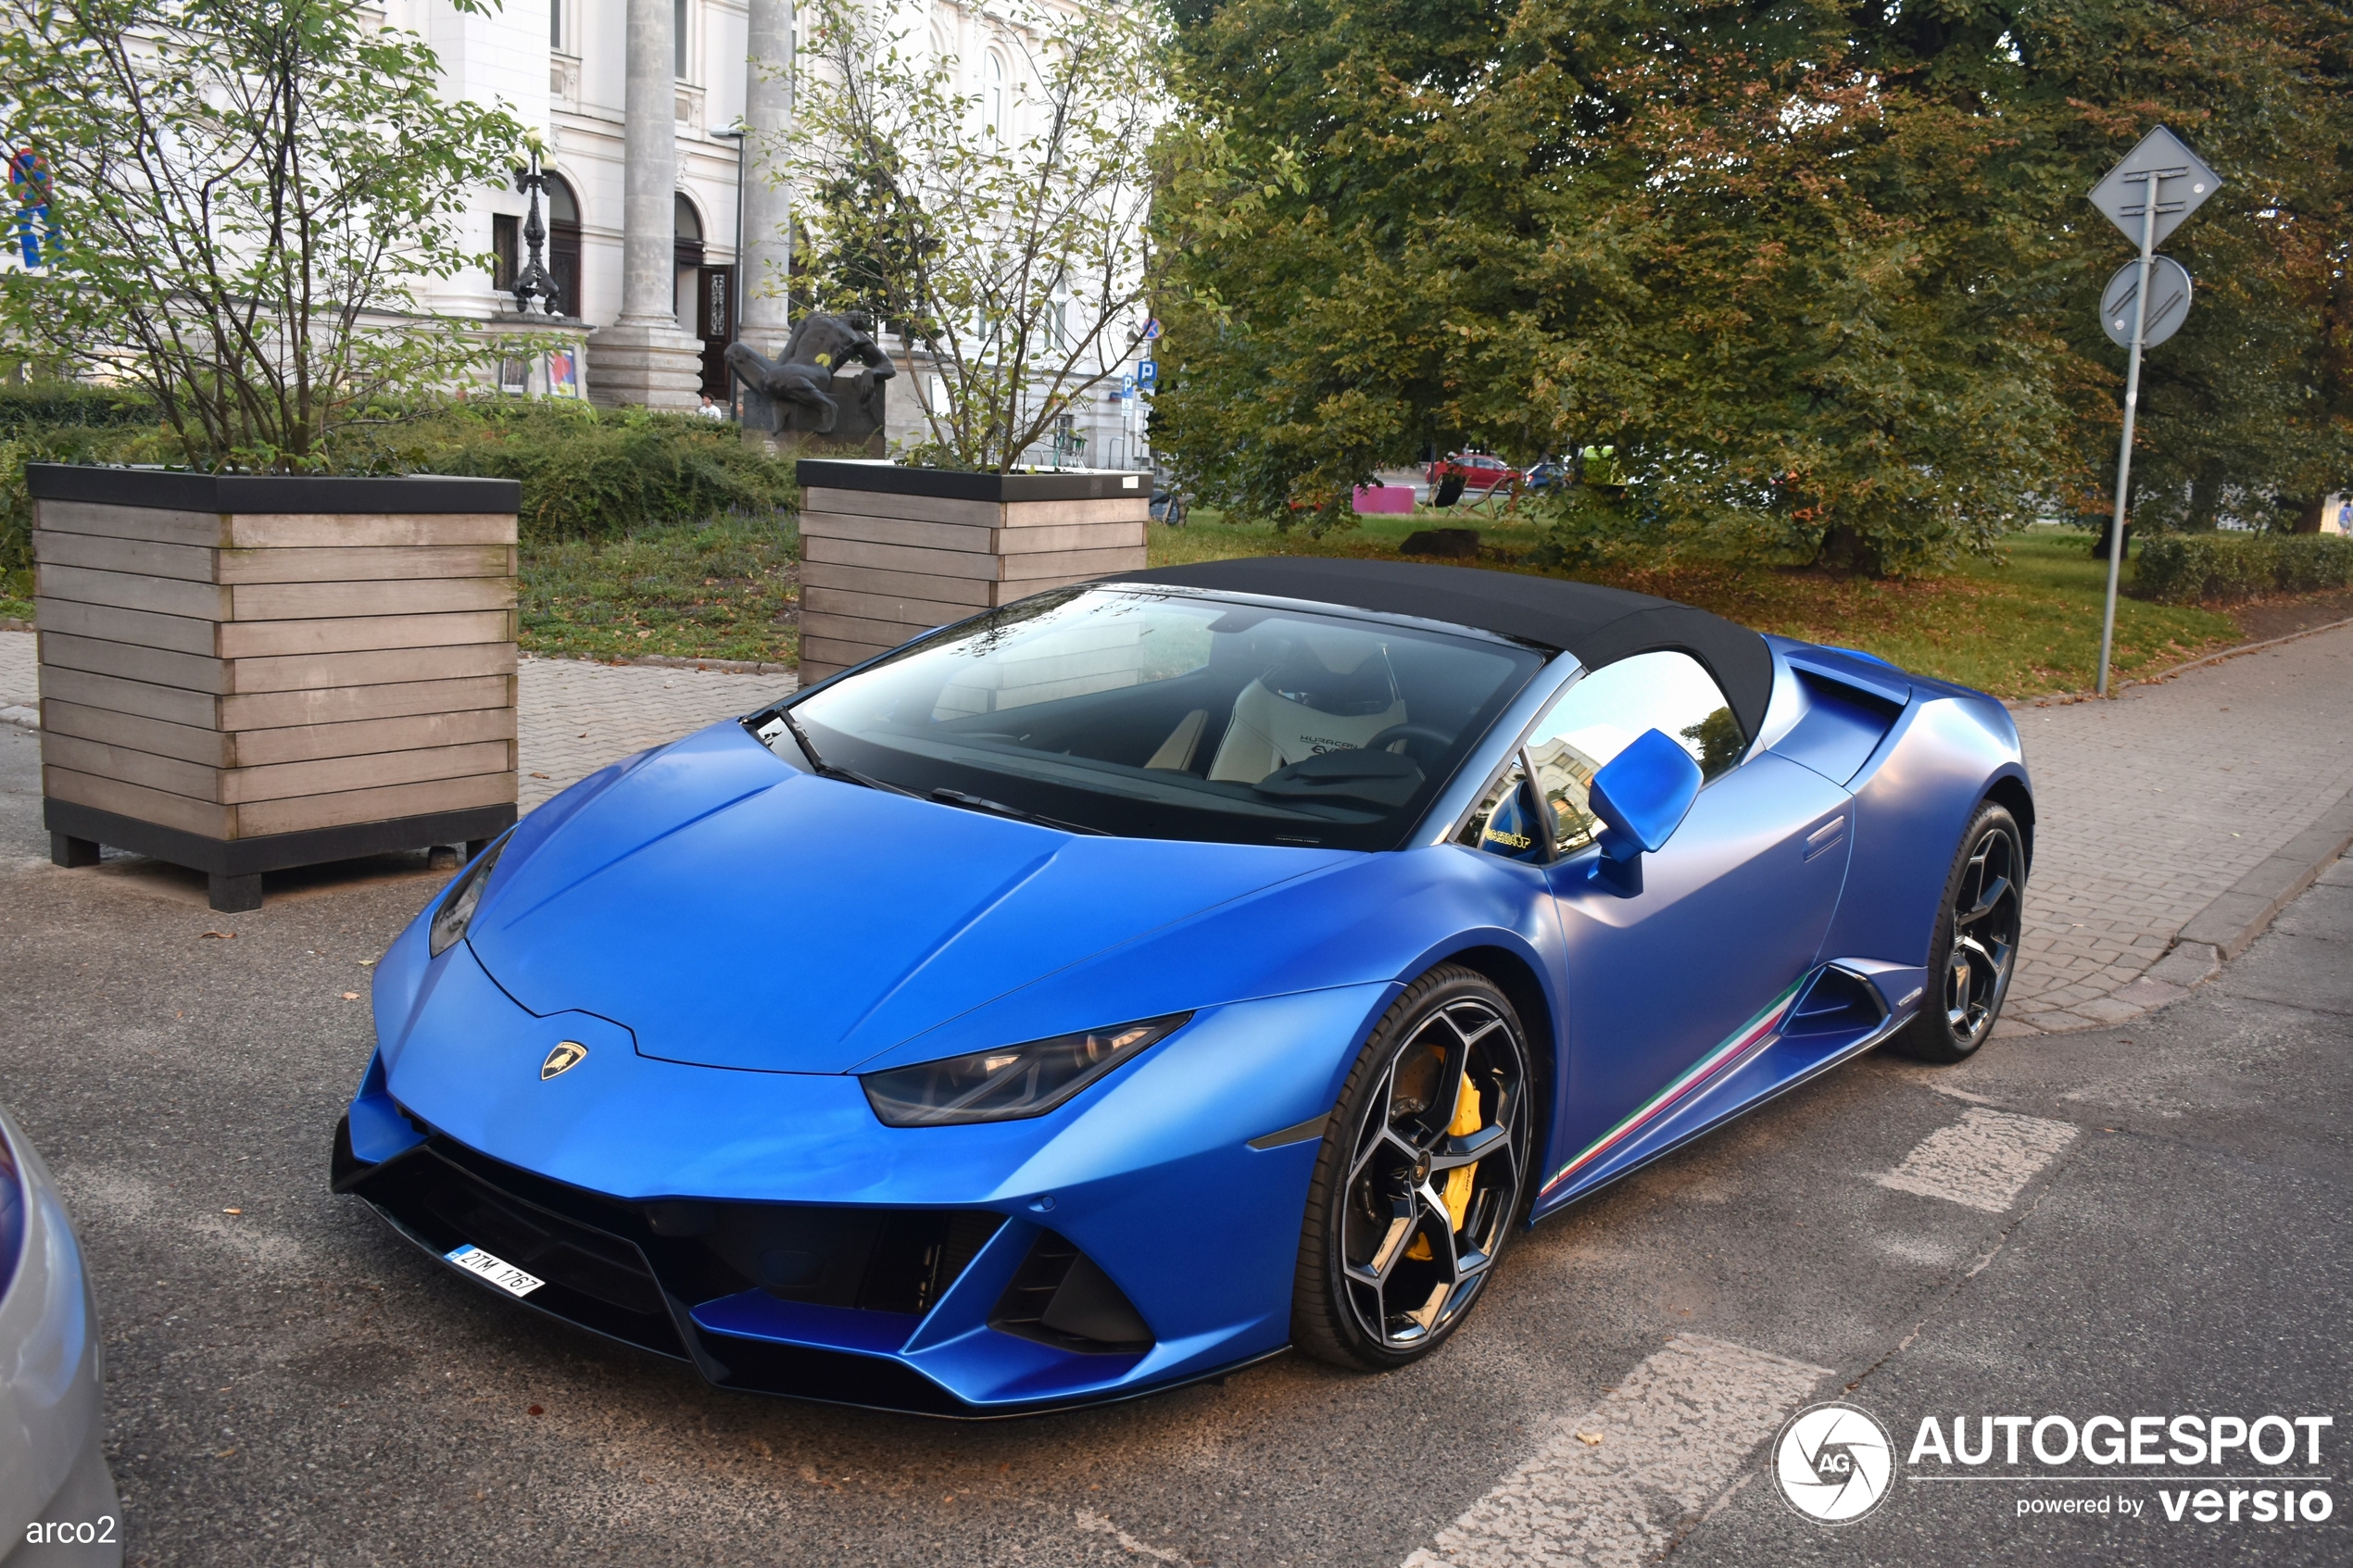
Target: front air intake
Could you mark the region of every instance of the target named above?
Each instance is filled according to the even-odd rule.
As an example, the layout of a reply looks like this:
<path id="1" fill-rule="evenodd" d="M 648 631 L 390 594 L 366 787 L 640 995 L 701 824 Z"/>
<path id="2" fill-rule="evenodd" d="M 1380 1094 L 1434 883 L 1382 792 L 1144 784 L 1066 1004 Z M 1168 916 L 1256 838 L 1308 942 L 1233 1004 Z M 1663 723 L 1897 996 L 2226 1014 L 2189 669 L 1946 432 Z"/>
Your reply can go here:
<path id="1" fill-rule="evenodd" d="M 1148 1349 L 1155 1343 L 1151 1332 L 1132 1303 L 1099 1265 L 1065 1239 L 1051 1232 L 1041 1232 L 990 1315 L 989 1324 L 999 1331 L 1080 1354 L 1137 1354 Z"/>

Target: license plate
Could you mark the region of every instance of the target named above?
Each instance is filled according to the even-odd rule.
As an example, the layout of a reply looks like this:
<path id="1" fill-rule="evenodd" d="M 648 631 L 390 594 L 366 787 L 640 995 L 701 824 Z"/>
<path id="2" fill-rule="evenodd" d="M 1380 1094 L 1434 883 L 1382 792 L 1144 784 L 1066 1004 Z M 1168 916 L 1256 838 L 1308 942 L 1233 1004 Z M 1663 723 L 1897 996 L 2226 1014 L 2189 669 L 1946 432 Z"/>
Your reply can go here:
<path id="1" fill-rule="evenodd" d="M 543 1280 L 474 1246 L 463 1245 L 445 1253 L 445 1259 L 461 1269 L 478 1275 L 516 1298 L 525 1297 L 545 1284 Z"/>

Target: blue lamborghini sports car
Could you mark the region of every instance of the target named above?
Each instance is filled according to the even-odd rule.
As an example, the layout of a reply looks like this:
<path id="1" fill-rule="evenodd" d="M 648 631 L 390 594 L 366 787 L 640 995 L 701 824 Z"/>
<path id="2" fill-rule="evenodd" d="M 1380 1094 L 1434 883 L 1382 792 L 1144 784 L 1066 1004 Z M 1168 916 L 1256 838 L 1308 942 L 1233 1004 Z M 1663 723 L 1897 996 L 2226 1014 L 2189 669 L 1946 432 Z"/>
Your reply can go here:
<path id="1" fill-rule="evenodd" d="M 719 1386 L 952 1416 L 1007 1415 L 1158 1390 L 1291 1347 L 1347 1366 L 1389 1369 L 1428 1354 L 1463 1323 L 1516 1231 L 1746 1109 L 1881 1041 L 1937 1062 L 1963 1059 L 1988 1036 L 2010 981 L 2034 818 L 2016 728 L 1995 701 L 1856 653 L 1760 635 L 1691 607 L 1585 584 L 1431 565 L 1285 558 L 1176 567 L 1046 593 L 931 634 L 767 709 L 614 764 L 539 808 L 473 861 L 389 948 L 374 982 L 378 1048 L 334 1140 L 333 1179 L 449 1266 L 552 1317 L 692 1363 Z"/>

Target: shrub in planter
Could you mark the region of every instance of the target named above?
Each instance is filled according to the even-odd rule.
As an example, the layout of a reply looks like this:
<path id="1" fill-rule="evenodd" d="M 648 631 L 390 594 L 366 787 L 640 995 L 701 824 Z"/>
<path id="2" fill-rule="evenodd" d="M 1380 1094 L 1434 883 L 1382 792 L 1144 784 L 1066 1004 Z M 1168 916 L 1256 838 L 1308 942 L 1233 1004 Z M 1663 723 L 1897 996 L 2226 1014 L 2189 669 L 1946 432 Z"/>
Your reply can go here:
<path id="1" fill-rule="evenodd" d="M 2217 533 L 2160 535 L 2150 539 L 2141 547 L 2136 582 L 2138 596 L 2161 602 L 2182 604 L 2226 602 L 2273 593 L 2317 592 L 2353 586 L 2353 540 L 2325 535 Z"/>
<path id="2" fill-rule="evenodd" d="M 264 871 L 378 851 L 486 839 L 514 819 L 514 483 L 494 480 L 335 477 L 333 429 L 384 401 L 456 385 L 505 346 L 468 323 L 423 310 L 416 285 L 482 263 L 461 242 L 472 186 L 503 182 L 525 138 L 510 115 L 442 95 L 439 61 L 423 39 L 355 0 L 59 0 L 14 9 L 0 35 L 0 94 L 48 170 L 54 220 L 22 235 L 28 266 L 0 274 L 0 331 L 37 360 L 94 379 L 125 377 L 149 401 L 183 471 L 38 463 L 27 467 L 42 662 L 44 814 L 59 864 L 90 864 L 105 842 L 204 870 L 217 909 L 257 907 Z"/>

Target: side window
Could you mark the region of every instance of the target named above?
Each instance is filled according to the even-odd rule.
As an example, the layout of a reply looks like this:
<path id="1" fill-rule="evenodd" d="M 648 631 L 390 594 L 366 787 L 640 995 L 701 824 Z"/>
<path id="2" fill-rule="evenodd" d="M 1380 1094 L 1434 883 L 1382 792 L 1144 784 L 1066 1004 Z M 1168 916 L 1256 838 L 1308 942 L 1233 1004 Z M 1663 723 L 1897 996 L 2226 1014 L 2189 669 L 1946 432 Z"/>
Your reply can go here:
<path id="1" fill-rule="evenodd" d="M 1546 857 L 1537 816 L 1538 809 L 1524 769 L 1516 759 L 1467 820 L 1454 841 L 1465 847 L 1522 861 L 1538 862 Z"/>
<path id="2" fill-rule="evenodd" d="M 1710 781 L 1729 769 L 1740 757 L 1746 741 L 1723 694 L 1703 666 L 1686 653 L 1659 650 L 1626 659 L 1587 673 L 1567 691 L 1532 731 L 1526 746 L 1559 853 L 1568 853 L 1591 844 L 1600 825 L 1588 808 L 1588 791 L 1595 773 L 1639 736 L 1654 727 L 1683 744 Z"/>

